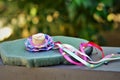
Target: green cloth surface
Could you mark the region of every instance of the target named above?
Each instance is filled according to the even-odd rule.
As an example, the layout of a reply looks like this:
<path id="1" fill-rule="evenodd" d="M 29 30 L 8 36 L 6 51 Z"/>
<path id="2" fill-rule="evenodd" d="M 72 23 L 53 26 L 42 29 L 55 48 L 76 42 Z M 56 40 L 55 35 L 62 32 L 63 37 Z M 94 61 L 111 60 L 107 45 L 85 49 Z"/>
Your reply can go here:
<path id="1" fill-rule="evenodd" d="M 30 67 L 48 66 L 56 65 L 60 64 L 64 64 L 66 60 L 63 57 L 59 52 L 58 50 L 41 51 L 39 52 L 30 52 L 25 49 L 25 47 L 24 43 L 26 39 L 19 39 L 17 40 L 9 41 L 1 43 L 0 46 L 0 55 L 4 64 L 11 65 L 23 66 Z M 52 36 L 53 40 L 55 41 L 59 41 L 63 43 L 69 44 L 77 48 L 79 48 L 79 44 L 82 42 L 86 42 L 88 41 L 83 39 L 71 37 L 61 36 Z"/>

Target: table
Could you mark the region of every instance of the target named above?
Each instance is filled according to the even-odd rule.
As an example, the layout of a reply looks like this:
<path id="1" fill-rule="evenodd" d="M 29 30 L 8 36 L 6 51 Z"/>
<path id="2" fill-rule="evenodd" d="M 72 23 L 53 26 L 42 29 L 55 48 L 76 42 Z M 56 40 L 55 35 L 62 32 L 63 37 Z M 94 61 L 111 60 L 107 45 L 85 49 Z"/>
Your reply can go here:
<path id="1" fill-rule="evenodd" d="M 0 80 L 119 80 L 120 78 L 120 60 L 116 61 L 113 61 L 111 62 L 107 65 L 99 66 L 101 67 L 91 69 L 83 66 L 84 67 L 80 67 L 75 65 L 61 65 L 45 67 L 31 68 L 24 67 L 20 66 L 15 66 L 3 65 L 1 60 L 0 62 Z M 114 53 L 120 52 L 120 47 L 102 47 L 105 53 L 105 54 Z"/>

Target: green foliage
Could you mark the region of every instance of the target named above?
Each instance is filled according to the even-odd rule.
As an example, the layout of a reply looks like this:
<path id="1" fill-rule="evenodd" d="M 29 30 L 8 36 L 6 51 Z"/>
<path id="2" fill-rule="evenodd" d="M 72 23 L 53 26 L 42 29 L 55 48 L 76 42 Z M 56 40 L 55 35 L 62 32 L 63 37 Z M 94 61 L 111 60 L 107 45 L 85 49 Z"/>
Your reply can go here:
<path id="1" fill-rule="evenodd" d="M 46 33 L 52 35 L 62 35 L 79 37 L 94 41 L 102 44 L 101 39 L 103 40 L 100 34 L 101 32 L 105 30 L 109 30 L 113 29 L 112 22 L 109 22 L 107 19 L 108 14 L 112 12 L 114 12 L 113 11 L 115 7 L 113 3 L 114 0 L 56 0 L 58 1 L 54 0 L 1 0 L 0 3 L 0 21 L 4 24 L 0 25 L 1 26 L 5 26 L 10 25 L 14 31 L 12 32 L 14 32 L 10 38 L 8 39 L 13 39 L 27 37 L 35 33 L 41 32 Z"/>
<path id="2" fill-rule="evenodd" d="M 71 0 L 67 6 L 69 14 L 69 17 L 71 21 L 74 25 L 76 32 L 78 32 L 78 36 L 86 39 L 95 41 L 96 42 L 100 42 L 102 38 L 103 41 L 103 39 L 100 34 L 101 31 L 107 30 L 111 30 L 113 26 L 112 27 L 112 23 L 107 20 L 107 17 L 110 12 L 111 14 L 110 9 L 111 7 L 112 9 L 113 3 L 112 5 L 113 1 L 114 0 L 96 0 L 98 1 L 94 0 Z"/>

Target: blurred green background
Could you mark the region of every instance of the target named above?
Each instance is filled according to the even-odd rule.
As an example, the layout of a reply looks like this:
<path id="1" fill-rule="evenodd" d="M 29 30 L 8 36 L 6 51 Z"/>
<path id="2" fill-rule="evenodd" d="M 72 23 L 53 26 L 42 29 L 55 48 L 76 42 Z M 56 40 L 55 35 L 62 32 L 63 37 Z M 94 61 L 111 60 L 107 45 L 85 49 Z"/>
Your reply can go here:
<path id="1" fill-rule="evenodd" d="M 105 34 L 108 33 L 113 32 L 119 29 L 120 17 L 120 5 L 119 7 L 120 0 L 0 0 L 0 42 L 2 42 L 8 40 L 12 40 L 21 38 L 25 38 L 30 36 L 33 34 L 41 32 L 44 33 L 54 36 L 57 35 L 71 36 L 74 37 L 83 38 L 88 40 L 93 41 L 101 45 L 107 45 L 107 41 L 104 37 Z M 120 34 L 116 34 L 114 35 L 118 35 Z"/>

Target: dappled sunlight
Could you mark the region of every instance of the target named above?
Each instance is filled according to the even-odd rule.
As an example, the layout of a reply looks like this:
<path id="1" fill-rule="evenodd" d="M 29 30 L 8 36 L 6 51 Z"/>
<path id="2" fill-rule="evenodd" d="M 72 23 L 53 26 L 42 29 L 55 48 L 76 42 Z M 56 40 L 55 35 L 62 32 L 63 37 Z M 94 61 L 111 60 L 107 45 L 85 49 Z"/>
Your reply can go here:
<path id="1" fill-rule="evenodd" d="M 39 17 L 33 17 L 32 22 L 34 24 L 38 24 L 39 22 Z"/>
<path id="2" fill-rule="evenodd" d="M 102 11 L 103 10 L 105 6 L 104 3 L 99 3 L 97 7 L 95 8 L 99 11 Z"/>
<path id="3" fill-rule="evenodd" d="M 25 14 L 21 13 L 23 14 L 19 14 L 18 17 L 18 26 L 21 27 L 25 27 L 23 26 L 27 23 L 26 22 Z"/>
<path id="4" fill-rule="evenodd" d="M 37 8 L 33 6 L 30 11 L 30 15 L 34 17 L 35 15 L 36 17 L 37 12 Z"/>
<path id="5" fill-rule="evenodd" d="M 102 17 L 98 15 L 95 13 L 94 12 L 93 17 L 97 22 L 104 23 L 105 22 L 102 18 Z"/>
<path id="6" fill-rule="evenodd" d="M 53 17 L 51 15 L 47 15 L 46 19 L 48 22 L 52 22 L 53 21 Z"/>
<path id="7" fill-rule="evenodd" d="M 108 21 L 120 22 L 120 14 L 118 14 L 110 13 L 107 17 Z"/>
<path id="8" fill-rule="evenodd" d="M 56 35 L 73 36 L 90 40 L 97 42 L 97 43 L 102 40 L 101 34 L 99 34 L 103 31 L 108 30 L 113 30 L 118 28 L 118 23 L 120 23 L 120 15 L 118 6 L 117 6 L 114 4 L 113 3 L 114 0 L 107 0 L 109 1 L 104 0 L 100 1 L 92 0 L 71 0 L 68 2 L 66 0 L 65 1 L 57 0 L 56 4 L 54 4 L 54 0 L 50 1 L 42 0 L 44 1 L 34 0 L 15 0 L 17 1 L 11 0 L 3 0 L 1 1 L 0 2 L 0 41 L 17 39 L 20 38 L 25 38 L 37 33 L 41 32 L 42 33 L 48 34 L 53 36 Z M 11 25 L 11 27 L 7 27 L 7 30 L 6 27 L 7 25 Z"/>
<path id="9" fill-rule="evenodd" d="M 53 16 L 53 18 L 57 19 L 60 15 L 61 14 L 57 11 L 54 11 Z"/>
<path id="10" fill-rule="evenodd" d="M 30 35 L 30 34 L 27 28 L 25 28 L 22 32 L 21 36 L 24 38 L 31 36 Z"/>
<path id="11" fill-rule="evenodd" d="M 113 17 L 113 21 L 118 22 L 120 23 L 120 14 L 115 14 L 114 19 Z"/>
<path id="12" fill-rule="evenodd" d="M 115 14 L 114 13 L 110 13 L 109 15 L 108 13 L 107 20 L 109 21 L 113 21 L 114 17 L 115 19 Z"/>
<path id="13" fill-rule="evenodd" d="M 0 41 L 2 41 L 10 37 L 13 32 L 12 28 L 10 27 L 2 27 L 4 28 L 0 28 Z"/>

